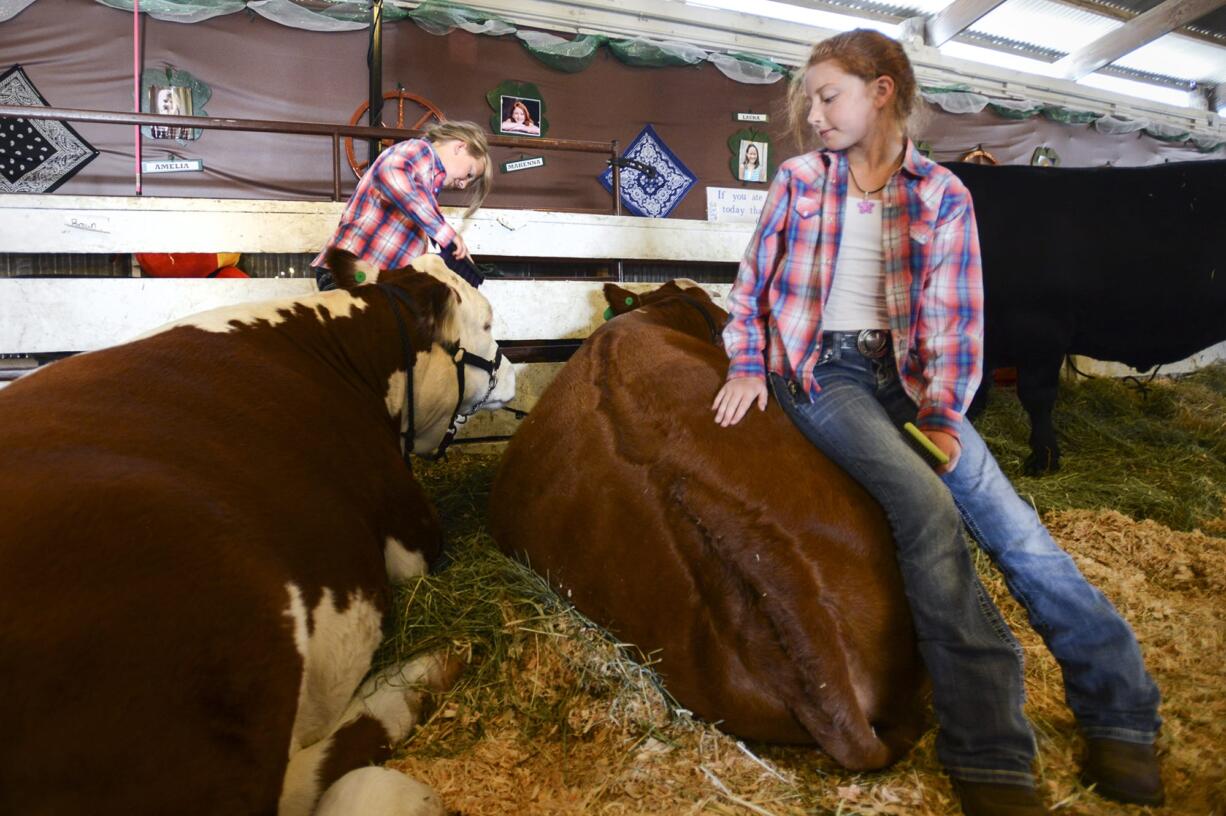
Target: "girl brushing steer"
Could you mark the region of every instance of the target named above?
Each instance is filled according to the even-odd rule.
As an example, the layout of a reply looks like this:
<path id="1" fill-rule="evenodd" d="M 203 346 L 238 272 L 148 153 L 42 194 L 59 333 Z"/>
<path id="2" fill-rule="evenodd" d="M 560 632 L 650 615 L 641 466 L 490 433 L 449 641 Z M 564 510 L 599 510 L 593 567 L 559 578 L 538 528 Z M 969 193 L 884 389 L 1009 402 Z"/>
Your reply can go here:
<path id="1" fill-rule="evenodd" d="M 770 390 L 806 438 L 860 482 L 879 501 L 891 525 L 919 645 L 932 681 L 939 732 L 936 750 L 969 816 L 1047 814 L 1034 785 L 1034 734 L 1023 714 L 1024 690 L 1020 647 L 978 580 L 964 536 L 964 525 L 994 562 L 1063 670 L 1067 701 L 1089 746 L 1082 779 L 1101 795 L 1127 802 L 1159 804 L 1164 796 L 1153 744 L 1159 725 L 1157 688 L 1145 670 L 1133 631 L 1052 539 L 1029 504 L 1020 499 L 964 414 L 982 375 L 983 294 L 976 222 L 969 193 L 956 177 L 918 152 L 907 136 L 907 121 L 917 98 L 914 73 L 901 45 L 876 32 L 857 29 L 817 43 L 791 91 L 793 125 L 804 138 L 809 127 L 823 147 L 784 162 L 774 179 L 729 299 L 730 317 L 723 334 L 730 361 L 727 380 L 714 399 L 715 422 L 726 427 L 739 422 L 752 405 L 764 410 Z M 912 421 L 928 446 L 914 446 L 901 428 Z"/>
<path id="2" fill-rule="evenodd" d="M 312 264 L 320 290 L 336 288 L 328 263 L 329 250 L 339 250 L 363 273 L 402 268 L 427 251 L 431 240 L 439 245 L 449 266 L 475 286 L 481 284 L 474 267 L 454 263 L 448 255 L 461 262 L 470 257 L 464 239 L 445 221 L 436 198 L 441 190 L 469 190 L 472 198 L 464 217 L 471 216 L 481 205 L 490 189 L 492 176 L 487 138 L 480 127 L 470 122 L 448 121 L 434 124 L 425 131 L 422 138 L 405 140 L 383 151 L 362 176 L 341 217 L 339 227 Z"/>

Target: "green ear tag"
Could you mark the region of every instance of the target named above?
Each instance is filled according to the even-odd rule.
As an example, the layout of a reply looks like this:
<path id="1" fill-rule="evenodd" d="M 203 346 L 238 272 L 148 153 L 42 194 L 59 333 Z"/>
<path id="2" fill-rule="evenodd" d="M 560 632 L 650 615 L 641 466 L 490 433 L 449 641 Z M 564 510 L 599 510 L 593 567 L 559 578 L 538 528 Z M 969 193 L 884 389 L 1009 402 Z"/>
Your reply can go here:
<path id="1" fill-rule="evenodd" d="M 364 283 L 366 279 L 366 273 L 359 271 L 355 273 L 355 282 L 359 284 Z"/>
<path id="2" fill-rule="evenodd" d="M 634 301 L 633 297 L 627 296 L 625 299 L 625 306 L 634 306 Z"/>
<path id="3" fill-rule="evenodd" d="M 614 314 L 613 309 L 610 307 L 604 311 L 603 316 L 604 320 L 607 321 L 613 318 Z"/>

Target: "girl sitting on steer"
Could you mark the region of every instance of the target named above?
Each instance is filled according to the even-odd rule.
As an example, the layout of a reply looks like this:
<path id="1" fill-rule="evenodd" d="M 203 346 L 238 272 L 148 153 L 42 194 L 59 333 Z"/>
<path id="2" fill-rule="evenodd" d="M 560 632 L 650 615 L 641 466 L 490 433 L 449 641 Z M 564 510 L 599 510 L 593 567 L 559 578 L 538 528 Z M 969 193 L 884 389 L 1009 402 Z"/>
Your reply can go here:
<path id="1" fill-rule="evenodd" d="M 951 172 L 923 156 L 909 139 L 906 126 L 917 100 L 916 79 L 902 46 L 877 32 L 857 29 L 817 43 L 791 91 L 793 126 L 818 138 L 822 147 L 781 164 L 729 297 L 729 319 L 723 334 L 730 363 L 726 382 L 713 401 L 714 421 L 727 428 L 773 395 L 806 438 L 857 480 L 880 503 L 890 524 L 920 650 L 932 681 L 938 724 L 937 752 L 969 816 L 1047 814 L 1034 783 L 1035 740 L 1025 714 L 1021 649 L 979 580 L 964 536 L 967 529 L 1003 574 L 1009 589 L 1062 668 L 1068 703 L 1088 744 L 1082 780 L 1106 798 L 1155 806 L 1164 798 L 1153 742 L 1159 729 L 1159 692 L 1145 669 L 1134 632 L 1053 540 L 1030 505 L 1018 496 L 964 413 L 982 376 L 983 291 L 976 221 L 969 192 Z"/>

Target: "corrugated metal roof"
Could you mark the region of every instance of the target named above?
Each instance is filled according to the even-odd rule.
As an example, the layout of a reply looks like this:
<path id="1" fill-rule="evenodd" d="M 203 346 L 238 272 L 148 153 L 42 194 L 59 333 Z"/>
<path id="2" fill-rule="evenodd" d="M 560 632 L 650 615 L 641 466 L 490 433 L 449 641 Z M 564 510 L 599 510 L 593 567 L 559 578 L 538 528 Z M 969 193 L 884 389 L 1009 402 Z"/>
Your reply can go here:
<path id="1" fill-rule="evenodd" d="M 851 9 L 844 13 L 820 9 L 802 7 L 788 3 L 771 0 L 685 0 L 686 4 L 727 10 L 777 19 L 838 31 L 850 30 L 859 27 L 876 29 L 890 36 L 897 37 L 901 27 L 901 21 L 880 20 L 854 13 Z"/>
<path id="2" fill-rule="evenodd" d="M 1226 8 L 1221 8 L 1207 14 L 1189 23 L 1186 27 L 1200 34 L 1211 37 L 1226 44 Z M 1077 0 L 1077 2 L 1090 6 L 1098 6 L 1110 11 L 1120 11 L 1132 15 L 1141 14 L 1159 5 L 1164 0 Z"/>
<path id="3" fill-rule="evenodd" d="M 897 10 L 898 16 L 903 17 L 934 14 L 949 6 L 952 0 L 870 0 L 867 5 L 874 6 L 892 7 Z M 833 0 L 835 5 L 848 6 L 856 2 L 862 2 L 862 0 Z"/>
<path id="4" fill-rule="evenodd" d="M 940 47 L 941 53 L 957 58 L 1044 76 L 1054 76 L 1052 61 L 984 46 L 961 40 L 951 40 Z"/>
<path id="5" fill-rule="evenodd" d="M 1129 18 L 1155 7 L 1164 0 L 1007 0 L 939 49 L 951 56 L 1051 77 L 1051 63 L 1122 27 Z M 1188 92 L 1197 84 L 1226 82 L 1226 7 L 1201 18 L 1188 27 L 1210 33 L 1210 37 L 1170 32 L 1084 79 L 1084 84 L 1182 106 L 1191 104 Z M 838 30 L 864 26 L 898 37 L 903 19 L 936 14 L 946 8 L 953 0 L 821 0 L 822 9 L 771 0 L 686 0 L 688 2 Z M 1221 46 L 1210 40 L 1220 36 Z"/>
<path id="6" fill-rule="evenodd" d="M 1226 43 L 1226 8 L 1221 8 L 1202 17 L 1190 23 L 1187 27 L 1199 33 L 1210 35 L 1222 43 Z"/>
<path id="7" fill-rule="evenodd" d="M 1156 74 L 1161 74 L 1199 81 L 1226 82 L 1226 48 L 1183 35 L 1172 33 L 1158 38 L 1117 60 L 1113 65 L 1134 70 Z"/>
<path id="8" fill-rule="evenodd" d="M 976 34 L 1033 45 L 1045 50 L 1069 53 L 1120 27 L 1122 23 L 1111 18 L 1079 8 L 1050 0 L 1009 0 L 986 15 L 970 27 L 969 31 Z"/>

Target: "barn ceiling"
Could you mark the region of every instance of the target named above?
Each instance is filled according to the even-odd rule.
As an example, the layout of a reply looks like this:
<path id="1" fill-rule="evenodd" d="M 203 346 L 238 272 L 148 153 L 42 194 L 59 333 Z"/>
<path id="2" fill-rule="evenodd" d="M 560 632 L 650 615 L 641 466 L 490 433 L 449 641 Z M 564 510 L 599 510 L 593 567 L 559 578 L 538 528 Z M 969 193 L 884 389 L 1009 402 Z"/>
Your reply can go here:
<path id="1" fill-rule="evenodd" d="M 922 82 L 939 83 L 967 82 L 995 95 L 1020 96 L 1083 108 L 1088 100 L 1094 108 L 1170 120 L 1171 126 L 1226 135 L 1221 113 L 1226 115 L 1226 0 L 385 0 L 384 20 L 413 16 L 420 26 L 443 14 L 478 15 L 484 23 L 464 23 L 465 30 L 495 36 L 522 28 L 576 35 L 648 39 L 651 43 L 697 47 L 742 59 L 765 58 L 789 67 L 803 61 L 812 42 L 833 32 L 867 25 L 909 43 Z M 141 0 L 141 10 L 159 19 L 192 23 L 245 10 L 293 27 L 327 31 L 367 28 L 373 0 Z M 1 24 L 38 0 L 0 0 Z M 135 0 L 96 0 L 130 13 Z"/>
<path id="2" fill-rule="evenodd" d="M 825 15 L 833 14 L 864 22 L 896 36 L 920 22 L 927 42 L 949 56 L 1076 81 L 1086 85 L 1142 97 L 1174 105 L 1226 107 L 1226 0 L 685 0 L 690 5 L 726 9 L 836 28 Z"/>

